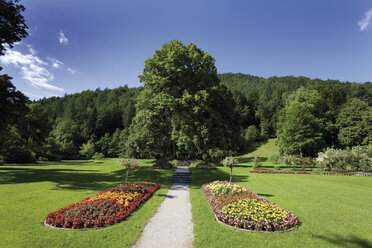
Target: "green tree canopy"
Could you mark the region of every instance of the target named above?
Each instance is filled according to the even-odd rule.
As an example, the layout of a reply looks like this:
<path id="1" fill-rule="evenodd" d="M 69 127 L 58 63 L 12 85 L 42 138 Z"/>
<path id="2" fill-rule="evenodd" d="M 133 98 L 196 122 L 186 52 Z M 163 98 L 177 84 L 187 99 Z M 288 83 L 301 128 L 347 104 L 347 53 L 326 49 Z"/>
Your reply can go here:
<path id="1" fill-rule="evenodd" d="M 302 154 L 306 156 L 313 156 L 325 145 L 323 137 L 323 120 L 319 118 L 319 111 L 322 99 L 320 95 L 316 90 L 306 89 L 302 87 L 289 97 L 288 102 L 281 112 L 279 118 L 277 136 L 278 134 L 278 143 L 281 153 L 288 154 Z"/>
<path id="2" fill-rule="evenodd" d="M 234 110 L 235 105 L 231 94 L 226 87 L 219 84 L 214 58 L 191 43 L 185 46 L 179 41 L 175 40 L 164 44 L 160 50 L 156 50 L 154 56 L 146 60 L 143 74 L 139 76 L 144 85 L 144 89 L 139 96 L 136 108 L 137 113 L 130 128 L 130 135 L 127 143 L 130 153 L 135 156 L 153 155 L 185 158 L 194 157 L 212 158 L 217 155 L 222 156 L 227 152 L 236 149 L 236 140 L 240 133 L 240 127 L 237 123 L 237 117 Z"/>
<path id="3" fill-rule="evenodd" d="M 337 121 L 337 125 L 339 129 L 338 137 L 341 145 L 352 147 L 361 144 L 366 145 L 372 142 L 372 107 L 368 106 L 367 102 L 354 98 L 352 98 L 345 104 L 338 116 Z"/>
<path id="4" fill-rule="evenodd" d="M 26 30 L 29 29 L 25 23 L 24 18 L 21 14 L 25 9 L 23 5 L 17 4 L 18 0 L 13 1 L 5 0 L 0 0 L 0 56 L 4 54 L 3 52 L 5 49 L 4 45 L 8 45 L 11 47 L 15 42 L 19 41 L 24 38 L 28 35 Z"/>

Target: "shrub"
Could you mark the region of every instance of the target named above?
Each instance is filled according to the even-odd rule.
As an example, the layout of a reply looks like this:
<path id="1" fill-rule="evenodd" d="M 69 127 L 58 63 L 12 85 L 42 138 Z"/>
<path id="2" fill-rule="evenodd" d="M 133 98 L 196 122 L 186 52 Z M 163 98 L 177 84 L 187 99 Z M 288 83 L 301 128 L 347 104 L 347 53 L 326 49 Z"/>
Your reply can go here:
<path id="1" fill-rule="evenodd" d="M 246 139 L 248 143 L 258 141 L 260 138 L 260 133 L 256 126 L 254 125 L 252 125 L 248 127 L 245 132 L 245 139 Z"/>
<path id="2" fill-rule="evenodd" d="M 262 164 L 260 158 L 257 156 L 256 156 L 253 161 L 253 169 L 257 169 L 261 167 Z"/>
<path id="3" fill-rule="evenodd" d="M 366 172 L 368 171 L 372 171 L 372 157 L 368 153 L 370 148 L 366 147 L 358 146 L 354 146 L 349 152 L 349 162 L 352 170 L 358 170 Z"/>
<path id="4" fill-rule="evenodd" d="M 153 165 L 153 168 L 160 169 L 165 169 L 172 168 L 173 166 L 173 165 L 168 158 L 159 158 L 158 160 L 157 158 L 155 165 Z"/>
<path id="5" fill-rule="evenodd" d="M 92 158 L 95 160 L 103 159 L 104 158 L 104 154 L 99 152 L 96 152 L 93 156 Z"/>
<path id="6" fill-rule="evenodd" d="M 280 163 L 280 155 L 278 154 L 274 154 L 269 157 L 269 161 L 270 161 L 275 165 Z"/>
<path id="7" fill-rule="evenodd" d="M 368 147 L 355 146 L 351 149 L 347 149 L 343 150 L 340 149 L 328 148 L 322 152 L 319 152 L 316 161 L 324 170 L 341 169 L 345 170 L 349 165 L 351 170 L 359 170 L 367 172 L 368 171 L 372 171 L 372 156 L 369 155 L 369 149 L 372 149 Z"/>
<path id="8" fill-rule="evenodd" d="M 299 158 L 301 157 L 294 155 L 285 155 L 280 157 L 280 162 L 286 164 L 288 166 L 293 168 L 299 166 L 300 164 Z"/>
<path id="9" fill-rule="evenodd" d="M 79 154 L 84 157 L 88 159 L 91 159 L 93 155 L 95 152 L 94 148 L 94 144 L 90 141 L 87 141 L 89 142 L 83 144 L 80 148 Z"/>
<path id="10" fill-rule="evenodd" d="M 275 164 L 274 167 L 275 170 L 280 170 L 281 169 L 281 165 L 279 164 Z"/>
<path id="11" fill-rule="evenodd" d="M 224 158 L 232 155 L 232 152 L 230 151 L 223 150 L 216 148 L 218 149 L 209 149 L 208 152 L 208 156 L 203 156 L 203 160 L 209 160 L 215 162 L 221 161 Z"/>
<path id="12" fill-rule="evenodd" d="M 322 152 L 319 152 L 317 157 L 316 160 L 319 166 L 326 170 L 336 169 L 346 169 L 346 168 L 348 164 L 348 151 L 346 150 L 337 149 L 333 148 L 328 148 Z"/>
<path id="13" fill-rule="evenodd" d="M 299 157 L 298 159 L 298 163 L 300 164 L 303 169 L 311 167 L 314 167 L 315 162 L 313 158 L 309 157 Z"/>
<path id="14" fill-rule="evenodd" d="M 182 167 L 189 167 L 191 163 L 191 161 L 187 160 L 177 160 L 177 166 Z"/>

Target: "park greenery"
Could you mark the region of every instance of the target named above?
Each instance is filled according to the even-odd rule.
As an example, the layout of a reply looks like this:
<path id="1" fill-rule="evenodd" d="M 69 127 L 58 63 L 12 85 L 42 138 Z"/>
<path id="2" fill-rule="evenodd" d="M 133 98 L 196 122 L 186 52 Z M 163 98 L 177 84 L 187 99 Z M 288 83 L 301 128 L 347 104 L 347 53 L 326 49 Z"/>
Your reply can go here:
<path id="1" fill-rule="evenodd" d="M 289 247 L 372 246 L 371 223 L 367 217 L 372 210 L 371 183 L 370 177 L 372 169 L 372 83 L 343 82 L 290 76 L 265 78 L 238 73 L 217 74 L 214 57 L 191 43 L 185 45 L 180 41 L 174 40 L 165 44 L 148 59 L 140 76 L 143 87 L 130 88 L 126 85 L 113 89 L 86 90 L 80 93 L 31 101 L 13 85 L 11 76 L 4 74 L 0 76 L 0 197 L 5 200 L 0 211 L 0 233 L 6 234 L 0 240 L 0 247 L 64 247 L 68 246 L 81 247 L 132 247 L 138 239 L 146 224 L 155 213 L 172 184 L 173 164 L 190 167 L 192 178 L 190 193 L 194 226 L 194 247 L 218 247 L 225 246 L 244 247 L 248 244 L 259 247 Z M 80 220 L 84 213 L 72 205 L 66 220 L 60 218 L 66 208 L 60 209 L 74 202 L 88 209 L 98 207 L 90 202 L 80 202 L 88 197 L 111 203 L 104 190 L 110 189 L 110 196 L 130 207 L 135 199 L 130 195 L 121 196 L 129 190 L 141 190 L 150 182 L 162 187 L 134 214 L 128 217 L 145 199 L 136 201 L 136 206 L 119 216 L 94 223 Z M 0 0 L 0 56 L 27 35 L 27 28 L 22 12 L 26 9 L 16 1 Z M 209 185 L 209 200 L 224 199 L 224 206 L 217 212 L 220 216 L 230 215 L 241 219 L 229 219 L 233 223 L 254 230 L 282 230 L 300 224 L 298 229 L 269 236 L 263 232 L 248 233 L 235 231 L 217 223 L 202 189 Z M 78 228 L 111 225 L 106 228 L 84 232 L 64 232 L 43 227 L 42 222 L 48 216 L 48 223 L 57 227 Z M 256 199 L 266 199 L 266 205 L 245 198 L 230 202 L 249 189 Z M 258 222 L 256 217 L 270 209 L 277 215 L 265 224 Z M 286 213 L 295 212 L 289 226 L 277 227 Z M 343 177 L 316 175 L 343 172 L 364 177 Z M 105 211 L 120 211 L 107 204 Z M 69 223 L 70 213 L 78 218 Z M 274 202 L 284 208 L 272 208 Z M 252 211 L 256 214 L 248 216 L 244 213 Z M 125 220 L 123 224 L 110 225 Z M 134 158 L 121 160 L 117 157 Z M 231 179 L 229 183 L 219 181 Z M 256 168 L 258 173 L 250 173 Z M 129 184 L 119 186 L 124 181 Z"/>
<path id="2" fill-rule="evenodd" d="M 266 79 L 240 74 L 214 74 L 213 80 L 208 77 L 200 81 L 215 80 L 211 87 L 197 84 L 199 79 L 194 78 L 195 82 L 188 84 L 182 81 L 172 81 L 180 86 L 171 87 L 171 81 L 165 82 L 159 86 L 150 80 L 157 77 L 146 66 L 143 73 L 144 87 L 132 88 L 125 86 L 114 89 L 97 89 L 60 97 L 47 98 L 36 101 L 29 101 L 25 95 L 15 89 L 8 75 L 1 75 L 0 95 L 1 99 L 0 112 L 3 117 L 0 121 L 0 153 L 3 160 L 10 163 L 49 160 L 110 157 L 165 158 L 191 159 L 196 158 L 207 160 L 220 161 L 226 156 L 242 153 L 249 148 L 252 143 L 277 136 L 281 154 L 316 157 L 319 152 L 328 147 L 344 149 L 359 145 L 363 146 L 370 145 L 372 138 L 372 83 L 354 83 L 296 77 L 275 77 Z M 165 49 L 175 46 L 188 55 L 187 49 L 194 49 L 200 58 L 204 53 L 191 44 L 184 46 L 178 40 L 164 45 Z M 188 82 L 194 72 L 188 71 L 177 76 Z M 147 64 L 155 63 L 158 55 L 156 51 L 154 58 L 147 60 Z"/>

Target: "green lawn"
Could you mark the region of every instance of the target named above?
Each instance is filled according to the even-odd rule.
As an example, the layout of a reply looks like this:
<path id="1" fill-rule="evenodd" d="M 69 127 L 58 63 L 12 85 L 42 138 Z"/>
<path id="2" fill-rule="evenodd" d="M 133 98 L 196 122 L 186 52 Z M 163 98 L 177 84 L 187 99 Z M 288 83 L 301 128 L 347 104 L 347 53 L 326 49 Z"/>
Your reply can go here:
<path id="1" fill-rule="evenodd" d="M 49 212 L 54 211 L 102 191 L 123 182 L 123 172 L 124 168 L 119 166 L 118 159 L 94 161 L 78 161 L 48 162 L 44 164 L 0 166 L 0 232 L 1 236 L 0 247 L 131 247 L 140 236 L 145 225 L 158 208 L 171 184 L 171 176 L 174 170 L 154 170 L 149 167 L 151 160 L 140 160 L 142 168 L 130 173 L 130 181 L 150 181 L 160 183 L 162 187 L 142 207 L 126 220 L 116 225 L 96 230 L 82 231 L 64 231 L 47 228 L 42 225 L 43 219 Z"/>
<path id="2" fill-rule="evenodd" d="M 228 168 L 219 167 L 210 171 L 191 168 L 192 175 L 191 198 L 195 237 L 194 247 L 372 247 L 372 224 L 371 220 L 372 206 L 372 177 L 350 177 L 309 175 L 257 174 L 250 173 L 253 157 L 260 156 L 264 162 L 267 157 L 278 152 L 273 139 L 261 144 L 249 153 L 240 157 L 241 163 L 233 171 L 233 181 L 292 211 L 303 224 L 291 232 L 275 233 L 251 233 L 236 231 L 217 223 L 201 188 L 202 183 L 218 180 L 225 180 L 229 179 Z M 130 181 L 150 181 L 160 183 L 161 187 L 147 203 L 126 220 L 119 224 L 97 230 L 81 231 L 64 231 L 50 229 L 42 225 L 44 217 L 51 212 L 123 182 L 124 170 L 118 163 L 118 158 L 93 162 L 87 161 L 48 162 L 44 164 L 0 166 L 0 231 L 1 235 L 0 247 L 131 247 L 140 236 L 145 224 L 157 210 L 171 184 L 171 176 L 174 170 L 154 170 L 149 167 L 152 160 L 139 160 L 143 168 L 130 173 Z M 262 164 L 268 168 L 274 166 L 267 161 Z"/>
<path id="3" fill-rule="evenodd" d="M 243 156 L 245 162 L 233 169 L 233 181 L 241 185 L 291 211 L 298 217 L 302 224 L 298 228 L 288 232 L 276 233 L 250 233 L 234 230 L 217 223 L 201 188 L 202 184 L 216 180 L 229 180 L 228 168 L 218 167 L 217 170 L 207 171 L 191 168 L 192 176 L 191 198 L 195 237 L 194 242 L 194 247 L 372 247 L 372 224 L 371 220 L 372 208 L 372 177 L 352 177 L 306 175 L 262 174 L 248 173 L 251 169 L 251 159 L 255 156 L 265 157 L 278 151 L 272 139 L 256 150 Z M 265 162 L 263 166 L 272 167 L 271 162 Z"/>

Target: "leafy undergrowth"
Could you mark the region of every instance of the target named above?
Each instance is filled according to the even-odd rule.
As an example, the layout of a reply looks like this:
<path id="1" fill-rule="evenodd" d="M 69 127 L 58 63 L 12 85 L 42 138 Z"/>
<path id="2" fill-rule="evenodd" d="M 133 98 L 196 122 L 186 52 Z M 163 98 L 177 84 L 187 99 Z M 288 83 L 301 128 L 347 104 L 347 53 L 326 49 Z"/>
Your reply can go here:
<path id="1" fill-rule="evenodd" d="M 69 206 L 48 214 L 45 219 L 45 223 L 58 228 L 67 228 L 78 229 L 85 228 L 102 227 L 118 223 L 124 220 L 145 202 L 160 186 L 159 184 L 148 182 L 137 182 L 118 186 L 117 186 L 73 204 Z"/>
<path id="2" fill-rule="evenodd" d="M 298 219 L 290 212 L 283 209 L 271 202 L 244 188 L 236 184 L 219 181 L 215 181 L 215 182 L 203 184 L 202 188 L 215 215 L 218 220 L 228 225 L 247 230 L 266 231 L 275 231 L 286 230 L 292 228 L 298 224 Z"/>

